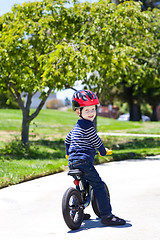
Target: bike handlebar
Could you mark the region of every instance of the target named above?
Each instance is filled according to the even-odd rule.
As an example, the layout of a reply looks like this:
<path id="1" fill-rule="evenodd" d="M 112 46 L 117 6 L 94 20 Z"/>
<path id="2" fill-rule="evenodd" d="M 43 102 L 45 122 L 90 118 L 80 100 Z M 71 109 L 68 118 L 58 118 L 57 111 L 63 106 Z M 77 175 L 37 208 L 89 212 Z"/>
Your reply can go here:
<path id="1" fill-rule="evenodd" d="M 112 155 L 112 150 L 110 149 L 106 149 L 106 155 Z M 98 155 L 101 156 L 103 155 L 100 155 L 100 152 L 97 152 Z"/>
<path id="2" fill-rule="evenodd" d="M 112 149 L 106 149 L 106 155 L 112 155 Z M 102 156 L 100 154 L 100 152 L 96 152 L 96 155 Z M 66 159 L 68 160 L 69 159 L 69 155 L 66 155 Z"/>

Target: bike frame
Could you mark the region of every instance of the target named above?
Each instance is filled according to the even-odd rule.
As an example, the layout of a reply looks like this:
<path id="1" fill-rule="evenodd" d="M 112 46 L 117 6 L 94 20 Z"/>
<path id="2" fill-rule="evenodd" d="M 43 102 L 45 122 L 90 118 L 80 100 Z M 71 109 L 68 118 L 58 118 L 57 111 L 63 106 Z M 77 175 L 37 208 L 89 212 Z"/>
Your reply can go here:
<path id="1" fill-rule="evenodd" d="M 91 201 L 91 192 L 92 188 L 89 184 L 88 187 L 88 189 L 85 189 L 82 178 L 83 173 L 78 169 L 73 169 L 75 170 L 70 170 L 68 173 L 68 175 L 72 176 L 76 179 L 72 182 L 75 184 L 77 190 L 79 191 L 82 198 L 83 203 L 82 204 L 84 209 L 85 207 L 86 209 L 87 205 L 88 207 Z M 88 192 L 88 193 L 86 192 L 87 190 Z M 74 173 L 75 171 L 75 175 Z"/>
<path id="2" fill-rule="evenodd" d="M 90 186 L 88 182 L 84 186 L 83 177 L 84 173 L 78 169 L 73 169 L 68 172 L 68 175 L 74 177 L 74 181 L 73 181 L 76 186 L 76 188 L 71 187 L 66 190 L 63 196 L 62 201 L 62 211 L 64 219 L 67 225 L 70 229 L 75 230 L 79 228 L 83 220 L 84 213 L 83 211 L 91 202 L 94 213 L 100 218 L 100 212 L 92 186 Z M 109 198 L 109 193 L 106 183 L 105 185 L 108 196 Z"/>

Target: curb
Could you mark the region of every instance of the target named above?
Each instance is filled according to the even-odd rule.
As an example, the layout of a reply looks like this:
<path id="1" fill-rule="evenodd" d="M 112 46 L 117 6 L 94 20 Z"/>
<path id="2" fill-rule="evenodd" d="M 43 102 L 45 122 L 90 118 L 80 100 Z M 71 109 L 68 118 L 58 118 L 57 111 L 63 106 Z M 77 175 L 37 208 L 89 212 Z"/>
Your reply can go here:
<path id="1" fill-rule="evenodd" d="M 156 155 L 158 156 L 148 156 L 144 159 L 153 160 L 160 160 L 160 155 Z"/>

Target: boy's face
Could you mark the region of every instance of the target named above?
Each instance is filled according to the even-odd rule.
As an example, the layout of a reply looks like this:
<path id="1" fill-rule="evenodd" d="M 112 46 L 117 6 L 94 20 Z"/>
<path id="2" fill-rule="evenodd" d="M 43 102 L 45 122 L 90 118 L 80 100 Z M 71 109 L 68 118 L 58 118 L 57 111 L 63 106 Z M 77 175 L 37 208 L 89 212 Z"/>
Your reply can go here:
<path id="1" fill-rule="evenodd" d="M 96 108 L 94 104 L 93 106 L 89 106 L 83 107 L 82 112 L 81 114 L 84 119 L 88 120 L 93 121 L 96 115 Z M 77 114 L 81 115 L 80 114 L 80 111 L 78 108 Z"/>

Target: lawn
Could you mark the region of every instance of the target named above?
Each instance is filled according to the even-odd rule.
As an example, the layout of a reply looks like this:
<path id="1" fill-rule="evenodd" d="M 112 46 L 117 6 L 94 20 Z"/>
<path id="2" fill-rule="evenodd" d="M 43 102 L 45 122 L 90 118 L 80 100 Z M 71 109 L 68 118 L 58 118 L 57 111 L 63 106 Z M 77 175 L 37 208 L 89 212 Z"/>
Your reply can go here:
<path id="1" fill-rule="evenodd" d="M 0 188 L 39 177 L 55 173 L 66 169 L 67 163 L 65 156 L 64 140 L 66 135 L 74 126 L 77 120 L 77 115 L 72 112 L 64 112 L 56 110 L 42 110 L 37 118 L 31 123 L 30 130 L 30 149 L 22 147 L 20 140 L 20 136 L 22 116 L 20 110 L 9 110 L 0 109 Z M 106 157 L 96 157 L 96 163 L 106 162 L 127 159 L 143 158 L 148 155 L 153 155 L 160 154 L 160 138 L 141 138 L 116 136 L 101 136 L 105 146 L 112 148 L 113 152 L 112 156 Z M 106 118 L 98 117 L 98 121 L 97 128 L 99 132 L 139 133 L 154 134 L 160 134 L 159 122 L 122 122 L 115 120 Z"/>
<path id="2" fill-rule="evenodd" d="M 57 135 L 63 137 L 65 137 L 69 130 L 73 127 L 77 120 L 77 115 L 73 112 L 66 112 L 55 110 L 42 110 L 36 119 L 31 123 L 30 128 L 30 134 L 33 135 L 35 134 L 39 137 L 43 136 L 44 137 L 56 137 L 57 139 Z M 160 134 L 159 122 L 129 122 L 118 121 L 113 119 L 98 117 L 98 122 L 97 126 L 99 132 L 112 132 L 129 133 Z M 22 115 L 20 110 L 15 110 L 7 109 L 9 110 L 0 109 L 0 131 L 16 131 L 20 132 L 21 129 Z M 3 139 L 1 135 L 0 140 Z"/>

